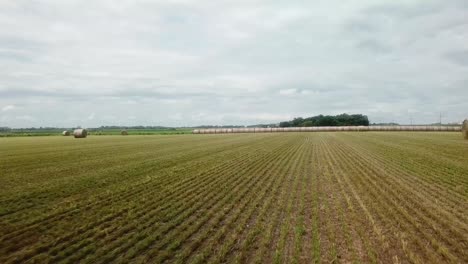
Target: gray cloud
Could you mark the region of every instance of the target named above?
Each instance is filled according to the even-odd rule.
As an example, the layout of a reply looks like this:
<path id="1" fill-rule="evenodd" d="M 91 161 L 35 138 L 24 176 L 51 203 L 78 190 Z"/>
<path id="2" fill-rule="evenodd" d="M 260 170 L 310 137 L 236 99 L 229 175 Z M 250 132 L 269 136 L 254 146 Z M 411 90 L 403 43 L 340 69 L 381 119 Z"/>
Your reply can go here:
<path id="1" fill-rule="evenodd" d="M 445 55 L 451 61 L 457 64 L 464 66 L 468 66 L 468 50 L 466 50 L 464 51 L 451 52 Z"/>
<path id="2" fill-rule="evenodd" d="M 360 42 L 359 42 L 356 47 L 359 49 L 363 49 L 369 51 L 373 53 L 380 54 L 384 54 L 389 53 L 393 50 L 385 45 L 385 44 L 377 42 L 378 41 L 372 40 L 364 40 Z"/>
<path id="3" fill-rule="evenodd" d="M 463 104 L 468 98 L 466 90 L 468 27 L 468 8 L 465 1 L 420 0 L 376 1 L 305 1 L 301 2 L 241 1 L 129 1 L 93 1 L 84 5 L 82 1 L 13 1 L 0 3 L 0 110 L 0 126 L 26 127 L 55 125 L 60 126 L 139 125 L 251 124 L 261 122 L 277 122 L 291 117 L 348 112 L 368 114 L 373 122 L 409 122 L 409 116 L 420 123 L 437 122 L 440 111 L 450 121 L 458 121 L 468 116 Z"/>

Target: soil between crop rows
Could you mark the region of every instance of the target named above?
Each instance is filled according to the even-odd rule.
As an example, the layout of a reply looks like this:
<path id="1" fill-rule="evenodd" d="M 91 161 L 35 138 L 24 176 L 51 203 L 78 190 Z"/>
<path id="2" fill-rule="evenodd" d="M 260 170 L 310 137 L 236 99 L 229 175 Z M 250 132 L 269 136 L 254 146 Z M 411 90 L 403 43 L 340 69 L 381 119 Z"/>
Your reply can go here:
<path id="1" fill-rule="evenodd" d="M 468 263 L 468 142 L 457 133 L 432 132 L 327 132 L 323 133 L 281 133 L 161 136 L 105 136 L 76 139 L 68 137 L 0 138 L 0 263 L 111 263 L 333 263 Z"/>

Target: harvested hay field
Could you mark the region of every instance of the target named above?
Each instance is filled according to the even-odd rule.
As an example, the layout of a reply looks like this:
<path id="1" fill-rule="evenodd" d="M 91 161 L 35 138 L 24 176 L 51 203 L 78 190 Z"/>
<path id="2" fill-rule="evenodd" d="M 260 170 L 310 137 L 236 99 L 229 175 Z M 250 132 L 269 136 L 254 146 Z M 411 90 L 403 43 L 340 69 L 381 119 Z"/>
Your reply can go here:
<path id="1" fill-rule="evenodd" d="M 326 133 L 310 133 L 236 134 L 163 136 L 90 137 L 86 140 L 74 140 L 68 137 L 0 138 L 0 263 L 108 263 L 112 262 L 189 263 L 332 263 L 366 262 L 389 263 L 468 263 L 468 142 L 457 133 L 406 132 Z"/>

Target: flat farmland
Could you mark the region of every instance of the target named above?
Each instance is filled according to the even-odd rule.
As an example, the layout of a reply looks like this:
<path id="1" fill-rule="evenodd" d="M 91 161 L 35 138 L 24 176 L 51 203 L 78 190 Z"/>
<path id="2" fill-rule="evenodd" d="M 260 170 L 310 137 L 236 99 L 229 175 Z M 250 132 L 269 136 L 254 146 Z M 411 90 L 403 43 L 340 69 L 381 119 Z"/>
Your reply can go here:
<path id="1" fill-rule="evenodd" d="M 0 263 L 301 263 L 468 263 L 468 143 L 459 133 L 401 132 L 330 132 L 326 133 L 281 133 L 155 136 L 94 136 L 84 139 L 64 137 L 0 138 Z"/>

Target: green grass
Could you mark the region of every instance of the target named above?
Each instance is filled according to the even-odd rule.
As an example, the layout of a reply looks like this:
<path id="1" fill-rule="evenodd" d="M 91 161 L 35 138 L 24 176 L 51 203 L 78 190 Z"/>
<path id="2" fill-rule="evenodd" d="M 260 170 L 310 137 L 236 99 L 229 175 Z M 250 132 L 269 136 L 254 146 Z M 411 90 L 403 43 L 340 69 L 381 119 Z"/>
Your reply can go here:
<path id="1" fill-rule="evenodd" d="M 464 263 L 468 262 L 468 144 L 458 133 L 403 132 L 335 133 L 288 133 L 143 136 L 134 136 L 93 136 L 84 139 L 69 137 L 18 137 L 0 138 L 0 263 L 47 262 L 60 263 L 161 262 L 192 263 L 248 262 L 263 263 L 314 263 L 347 262 L 362 263 L 377 262 Z"/>
<path id="2" fill-rule="evenodd" d="M 44 136 L 62 136 L 63 129 L 12 129 L 7 131 L 0 131 L 0 137 L 21 137 Z M 171 129 L 127 129 L 128 135 L 166 135 L 187 134 L 191 134 L 194 129 L 188 128 L 175 128 Z M 122 129 L 88 129 L 90 135 L 121 135 Z M 73 132 L 72 130 L 68 129 L 68 131 Z"/>

